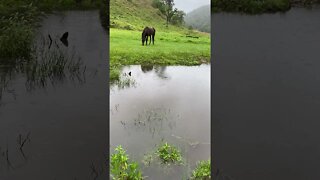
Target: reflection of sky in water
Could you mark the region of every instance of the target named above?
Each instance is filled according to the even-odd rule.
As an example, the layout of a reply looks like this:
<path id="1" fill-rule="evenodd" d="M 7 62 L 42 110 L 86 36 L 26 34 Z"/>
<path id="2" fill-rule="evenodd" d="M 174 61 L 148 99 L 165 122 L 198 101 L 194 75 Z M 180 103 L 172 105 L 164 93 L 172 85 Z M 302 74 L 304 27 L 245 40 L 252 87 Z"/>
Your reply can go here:
<path id="1" fill-rule="evenodd" d="M 107 179 L 104 175 L 106 170 L 105 159 L 105 150 L 107 146 L 107 110 L 108 96 L 106 92 L 108 88 L 105 69 L 107 61 L 108 38 L 100 23 L 98 11 L 71 11 L 64 13 L 53 14 L 45 18 L 39 31 L 48 40 L 48 33 L 57 44 L 53 43 L 50 50 L 54 50 L 58 46 L 71 56 L 74 51 L 76 63 L 79 56 L 85 66 L 85 76 L 74 74 L 70 76 L 69 70 L 64 70 L 65 74 L 58 74 L 57 78 L 50 76 L 38 76 L 38 74 L 28 76 L 24 73 L 8 73 L 8 67 L 0 67 L 1 81 L 6 73 L 6 90 L 2 95 L 0 107 L 0 179 L 57 179 L 61 180 L 78 179 L 92 179 L 96 176 L 92 169 L 96 170 L 99 174 L 99 179 Z M 26 83 L 29 77 L 31 85 L 40 81 L 32 81 L 32 78 L 47 77 L 47 84 L 43 87 L 35 86 L 30 92 Z M 30 132 L 31 141 L 26 143 L 23 148 L 24 155 L 20 152 L 17 140 L 20 134 L 24 137 Z M 64 46 L 59 39 L 65 31 L 69 31 L 68 47 Z M 6 155 L 1 156 L 6 153 L 7 145 L 9 150 L 9 160 L 14 168 L 7 169 Z M 82 73 L 84 70 L 84 66 L 80 67 Z M 48 45 L 43 48 L 48 49 Z"/>
<path id="2" fill-rule="evenodd" d="M 183 66 L 169 66 L 165 67 L 157 66 L 142 67 L 138 65 L 124 67 L 122 71 L 123 75 L 122 79 L 130 79 L 134 82 L 134 86 L 119 89 L 116 85 L 112 86 L 110 92 L 110 139 L 111 149 L 118 145 L 123 145 L 132 159 L 142 160 L 144 154 L 152 150 L 164 140 L 169 142 L 181 148 L 186 158 L 193 166 L 197 160 L 204 160 L 210 158 L 210 65 L 193 66 L 189 67 Z M 145 172 L 155 178 L 161 177 L 161 173 L 152 168 L 146 168 Z M 180 170 L 180 176 L 174 175 L 170 178 L 177 178 L 181 176 L 181 170 L 187 167 L 183 167 Z M 131 71 L 131 76 L 127 75 Z"/>

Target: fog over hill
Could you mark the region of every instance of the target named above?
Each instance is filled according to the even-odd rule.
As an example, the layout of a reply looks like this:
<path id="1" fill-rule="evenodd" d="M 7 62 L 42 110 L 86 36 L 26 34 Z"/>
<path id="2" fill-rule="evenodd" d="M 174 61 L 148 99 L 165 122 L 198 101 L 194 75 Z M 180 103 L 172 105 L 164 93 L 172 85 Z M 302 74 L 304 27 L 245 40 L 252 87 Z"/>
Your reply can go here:
<path id="1" fill-rule="evenodd" d="M 173 6 L 180 10 L 185 11 L 183 12 L 188 13 L 202 6 L 210 4 L 210 0 L 174 0 L 175 6 Z"/>
<path id="2" fill-rule="evenodd" d="M 210 26 L 210 16 L 211 18 L 210 9 L 210 5 L 204 5 L 206 6 L 202 6 L 192 11 L 186 15 L 185 19 L 184 19 L 187 25 L 187 26 L 191 26 L 195 29 L 197 29 L 204 32 L 210 32 L 211 27 Z"/>

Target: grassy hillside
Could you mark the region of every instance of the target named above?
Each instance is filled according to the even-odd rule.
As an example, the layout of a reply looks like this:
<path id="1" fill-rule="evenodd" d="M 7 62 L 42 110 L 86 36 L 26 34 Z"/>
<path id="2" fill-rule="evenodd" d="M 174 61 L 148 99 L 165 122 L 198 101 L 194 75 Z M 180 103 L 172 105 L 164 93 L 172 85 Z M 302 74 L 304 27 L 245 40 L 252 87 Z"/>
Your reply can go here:
<path id="1" fill-rule="evenodd" d="M 152 7 L 152 0 L 110 0 L 110 27 L 115 28 L 131 30 L 140 30 L 147 26 L 157 27 L 156 30 L 167 31 L 178 30 L 183 27 L 169 26 L 169 29 L 166 28 L 166 23 L 165 18 L 158 9 Z"/>
<path id="2" fill-rule="evenodd" d="M 167 28 L 165 18 L 160 11 L 152 6 L 152 0 L 112 0 L 110 3 L 110 79 L 111 81 L 119 79 L 120 68 L 125 65 L 136 64 L 143 64 L 180 65 L 196 65 L 210 61 L 210 35 L 206 33 L 190 30 L 183 26 L 178 26 L 170 25 Z M 142 46 L 141 35 L 142 31 L 145 26 L 154 27 L 156 30 L 155 41 L 155 45 L 147 46 Z"/>
<path id="3" fill-rule="evenodd" d="M 185 21 L 187 25 L 204 32 L 210 32 L 211 27 L 210 26 L 210 20 L 211 16 L 210 11 L 210 5 L 205 5 L 194 10 L 187 14 L 185 18 Z"/>

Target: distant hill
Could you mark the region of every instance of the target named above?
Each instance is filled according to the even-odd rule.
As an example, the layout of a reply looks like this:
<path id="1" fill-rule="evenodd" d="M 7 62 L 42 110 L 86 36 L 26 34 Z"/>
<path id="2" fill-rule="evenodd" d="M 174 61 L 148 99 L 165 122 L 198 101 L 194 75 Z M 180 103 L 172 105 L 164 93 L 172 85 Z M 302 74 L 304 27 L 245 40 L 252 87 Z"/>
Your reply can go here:
<path id="1" fill-rule="evenodd" d="M 113 28 L 132 30 L 142 30 L 146 26 L 154 27 L 158 30 L 169 31 L 185 31 L 188 29 L 182 26 L 169 25 L 169 28 L 166 28 L 166 19 L 164 15 L 160 11 L 160 10 L 152 6 L 154 0 L 110 0 L 110 27 Z"/>
<path id="2" fill-rule="evenodd" d="M 210 26 L 210 20 L 211 14 L 210 9 L 210 5 L 205 5 L 194 10 L 187 14 L 184 20 L 185 20 L 187 26 L 191 26 L 195 29 L 205 32 L 210 32 L 211 27 Z"/>

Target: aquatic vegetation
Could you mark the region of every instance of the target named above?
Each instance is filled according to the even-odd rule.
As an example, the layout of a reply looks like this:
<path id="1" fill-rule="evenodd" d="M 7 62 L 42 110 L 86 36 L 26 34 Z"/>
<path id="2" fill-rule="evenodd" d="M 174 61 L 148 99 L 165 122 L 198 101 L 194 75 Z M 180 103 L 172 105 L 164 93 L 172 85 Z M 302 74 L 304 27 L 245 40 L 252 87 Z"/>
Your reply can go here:
<path id="1" fill-rule="evenodd" d="M 34 36 L 34 29 L 38 20 L 39 13 L 36 7 L 31 4 L 23 6 L 17 7 L 17 11 L 13 12 L 7 12 L 10 14 L 3 15 L 0 20 L 0 62 L 6 60 L 14 58 L 29 58 L 32 47 L 32 43 Z"/>
<path id="2" fill-rule="evenodd" d="M 182 161 L 182 157 L 181 153 L 175 146 L 171 145 L 169 145 L 166 141 L 165 143 L 158 147 L 157 153 L 158 157 L 162 160 L 162 162 L 166 164 L 173 163 L 181 163 Z"/>
<path id="3" fill-rule="evenodd" d="M 210 160 L 206 160 L 208 161 L 201 161 L 197 163 L 197 167 L 193 170 L 191 179 L 194 180 L 210 180 L 211 178 L 211 165 Z"/>
<path id="4" fill-rule="evenodd" d="M 126 180 L 124 179 L 133 180 L 140 180 L 144 179 L 140 170 L 139 167 L 138 163 L 133 161 L 131 161 L 130 163 L 129 158 L 124 149 L 120 146 L 119 146 L 115 148 L 115 152 L 111 155 L 110 164 L 110 172 L 112 179 L 117 180 Z"/>
<path id="5" fill-rule="evenodd" d="M 118 87 L 119 91 L 121 89 L 123 89 L 131 87 L 135 87 L 136 85 L 136 81 L 132 78 L 131 78 L 127 75 L 123 75 L 119 77 L 116 79 L 112 79 L 114 80 L 110 82 L 110 83 L 112 87 Z M 117 70 L 115 73 L 119 73 Z"/>
<path id="6" fill-rule="evenodd" d="M 60 83 L 67 79 L 71 80 L 72 82 L 76 82 L 83 83 L 85 80 L 85 75 L 86 67 L 80 58 L 76 56 L 75 51 L 64 49 L 58 46 L 54 46 L 49 49 L 49 42 L 42 36 L 38 45 L 36 42 L 32 47 L 28 58 L 18 59 L 6 61 L 1 61 L 0 86 L 0 101 L 2 98 L 2 93 L 9 91 L 9 82 L 12 81 L 12 76 L 19 74 L 25 74 L 26 80 L 25 86 L 27 91 L 31 91 L 37 88 L 45 88 L 50 82 L 53 87 L 58 83 Z M 10 91 L 15 97 L 14 90 L 10 90 Z"/>

